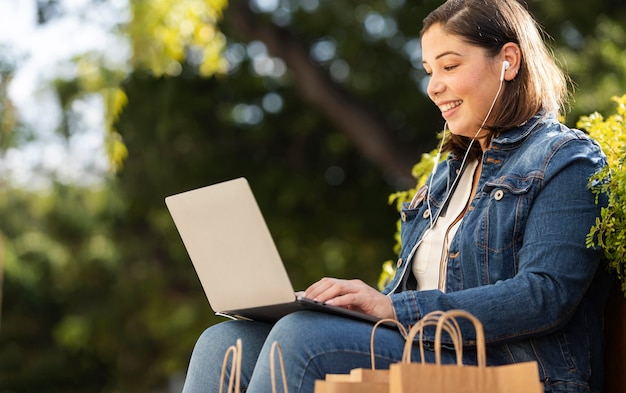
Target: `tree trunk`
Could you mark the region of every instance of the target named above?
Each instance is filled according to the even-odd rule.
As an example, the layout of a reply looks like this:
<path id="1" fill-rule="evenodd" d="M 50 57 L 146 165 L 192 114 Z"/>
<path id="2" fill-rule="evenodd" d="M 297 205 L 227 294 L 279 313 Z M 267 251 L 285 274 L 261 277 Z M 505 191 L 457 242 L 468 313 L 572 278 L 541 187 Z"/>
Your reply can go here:
<path id="1" fill-rule="evenodd" d="M 282 59 L 289 69 L 302 99 L 319 109 L 323 113 L 336 125 L 337 129 L 345 134 L 363 155 L 379 165 L 390 177 L 398 189 L 405 189 L 415 185 L 415 180 L 411 174 L 412 167 L 419 158 L 415 151 L 410 151 L 394 138 L 391 130 L 369 106 L 331 80 L 327 72 L 312 61 L 309 56 L 308 48 L 286 29 L 260 22 L 248 7 L 248 1 L 232 0 L 226 14 L 226 21 L 231 24 L 240 32 L 251 39 L 261 40 L 266 45 L 271 55 Z"/>

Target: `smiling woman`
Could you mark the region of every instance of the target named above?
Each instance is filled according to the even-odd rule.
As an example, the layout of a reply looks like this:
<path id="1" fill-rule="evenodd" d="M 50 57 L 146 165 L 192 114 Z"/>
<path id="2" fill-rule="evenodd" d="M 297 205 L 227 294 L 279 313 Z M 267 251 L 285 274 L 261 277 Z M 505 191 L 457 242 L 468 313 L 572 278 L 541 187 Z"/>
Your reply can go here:
<path id="1" fill-rule="evenodd" d="M 442 7 L 425 19 L 423 29 L 423 46 L 430 42 L 435 53 L 430 53 L 432 66 L 442 66 L 448 79 L 460 74 L 456 68 L 472 66 L 473 62 L 482 61 L 489 63 L 484 72 L 491 72 L 487 78 L 474 72 L 474 80 L 461 80 L 454 83 L 471 94 L 475 99 L 465 105 L 466 125 L 473 129 L 465 129 L 464 139 L 453 135 L 458 133 L 451 127 L 452 134 L 446 147 L 458 154 L 467 150 L 472 138 L 482 132 L 484 139 L 505 129 L 517 126 L 541 110 L 559 115 L 568 94 L 567 87 L 568 78 L 558 66 L 546 45 L 533 45 L 532 42 L 542 42 L 541 28 L 519 2 L 512 2 L 498 11 L 502 27 L 493 22 L 487 10 L 475 10 L 476 24 L 451 15 L 451 7 Z M 433 95 L 443 85 L 433 85 L 429 81 L 429 96 L 435 103 L 442 102 L 441 94 Z M 453 97 L 442 103 L 451 109 L 464 101 L 454 97 L 454 90 L 446 92 Z M 447 49 L 441 49 L 434 41 L 450 38 Z M 502 93 L 493 86 L 505 81 Z M 488 112 L 486 108 L 497 100 L 501 102 Z M 481 153 L 476 146 L 469 155 L 476 156 Z M 424 59 L 425 69 L 429 70 L 428 59 Z M 488 84 L 486 86 L 471 86 L 472 83 Z M 444 113 L 444 118 L 452 117 L 450 113 Z M 423 57 L 429 55 L 424 47 Z M 460 116 L 456 116 L 456 120 L 461 121 Z M 467 123 L 474 121 L 473 127 Z"/>
<path id="2" fill-rule="evenodd" d="M 484 327 L 489 365 L 507 365 L 525 361 L 536 361 L 545 392 L 600 392 L 603 384 L 602 335 L 604 303 L 608 286 L 606 272 L 600 268 L 600 249 L 586 247 L 586 236 L 601 212 L 594 194 L 587 186 L 587 180 L 606 165 L 607 160 L 597 143 L 578 130 L 568 128 L 556 119 L 566 92 L 566 78 L 551 56 L 531 15 L 517 0 L 449 0 L 426 17 L 421 34 L 422 63 L 430 78 L 426 91 L 450 127 L 441 149 L 448 157 L 436 162 L 429 178 L 411 201 L 401 206 L 400 248 L 394 275 L 381 293 L 359 280 L 324 278 L 307 287 L 302 296 L 321 302 L 364 312 L 378 318 L 393 318 L 408 329 L 433 311 L 464 310 L 479 318 Z M 313 392 L 314 382 L 330 374 L 348 374 L 352 368 L 370 368 L 370 324 L 312 312 L 295 312 L 272 324 L 250 321 L 230 321 L 210 327 L 199 338 L 192 354 L 184 389 L 185 393 L 216 390 L 224 350 L 240 337 L 247 351 L 242 367 L 242 383 L 249 393 L 266 391 L 270 381 L 269 350 L 273 342 L 278 341 L 284 354 L 290 392 Z M 375 366 L 385 368 L 401 360 L 405 339 L 397 332 L 385 328 Z M 463 364 L 477 365 L 472 353 L 476 338 L 475 332 L 462 331 L 468 351 L 464 353 Z M 432 362 L 435 354 L 414 349 L 411 358 Z M 446 349 L 441 355 L 443 363 L 454 363 L 457 354 Z M 424 332 L 423 340 L 434 341 L 433 332 Z"/>
<path id="3" fill-rule="evenodd" d="M 489 142 L 489 133 L 485 126 L 500 95 L 505 78 L 512 79 L 516 72 L 507 72 L 512 67 L 519 67 L 520 59 L 520 50 L 519 45 L 509 42 L 502 46 L 497 60 L 487 56 L 482 48 L 467 43 L 456 36 L 450 36 L 441 24 L 435 24 L 423 33 L 423 65 L 430 78 L 427 90 L 429 97 L 439 108 L 450 129 L 452 134 L 481 141 L 481 149 L 486 149 Z M 468 72 L 472 77 L 467 79 Z"/>

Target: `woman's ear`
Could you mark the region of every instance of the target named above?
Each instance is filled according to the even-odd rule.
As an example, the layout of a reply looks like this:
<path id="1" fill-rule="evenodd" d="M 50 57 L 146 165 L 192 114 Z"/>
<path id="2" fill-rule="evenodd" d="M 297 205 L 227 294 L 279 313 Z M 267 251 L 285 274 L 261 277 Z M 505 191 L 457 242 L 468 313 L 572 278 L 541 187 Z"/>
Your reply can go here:
<path id="1" fill-rule="evenodd" d="M 518 72 L 521 65 L 522 54 L 519 45 L 512 42 L 510 42 L 503 45 L 500 52 L 503 61 L 507 61 L 509 65 L 504 74 L 504 80 L 508 81 L 512 80 L 516 77 Z"/>

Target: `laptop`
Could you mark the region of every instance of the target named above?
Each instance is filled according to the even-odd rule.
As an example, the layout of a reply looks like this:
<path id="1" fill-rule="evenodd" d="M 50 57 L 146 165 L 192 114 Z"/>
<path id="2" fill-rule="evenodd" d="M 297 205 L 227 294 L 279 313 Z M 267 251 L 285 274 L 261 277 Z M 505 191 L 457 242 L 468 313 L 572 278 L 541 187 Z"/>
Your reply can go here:
<path id="1" fill-rule="evenodd" d="M 243 177 L 166 197 L 165 202 L 198 276 L 211 308 L 216 314 L 236 319 L 248 319 L 271 323 L 292 312 L 303 310 L 319 311 L 376 323 L 379 319 L 364 313 L 321 303 L 309 299 L 297 297 L 269 230 L 247 180 Z"/>

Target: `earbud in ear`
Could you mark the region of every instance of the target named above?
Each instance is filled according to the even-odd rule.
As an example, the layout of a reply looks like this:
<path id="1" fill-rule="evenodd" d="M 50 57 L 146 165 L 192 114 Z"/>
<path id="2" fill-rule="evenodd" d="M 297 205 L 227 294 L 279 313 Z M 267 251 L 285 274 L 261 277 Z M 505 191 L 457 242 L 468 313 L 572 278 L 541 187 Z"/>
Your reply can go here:
<path id="1" fill-rule="evenodd" d="M 506 70 L 510 68 L 510 64 L 509 62 L 505 60 L 502 64 L 502 68 L 500 78 L 501 83 L 504 79 L 504 74 Z"/>

